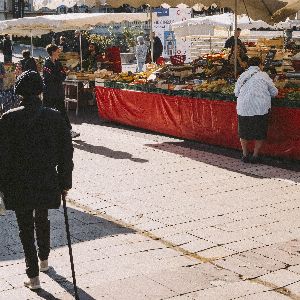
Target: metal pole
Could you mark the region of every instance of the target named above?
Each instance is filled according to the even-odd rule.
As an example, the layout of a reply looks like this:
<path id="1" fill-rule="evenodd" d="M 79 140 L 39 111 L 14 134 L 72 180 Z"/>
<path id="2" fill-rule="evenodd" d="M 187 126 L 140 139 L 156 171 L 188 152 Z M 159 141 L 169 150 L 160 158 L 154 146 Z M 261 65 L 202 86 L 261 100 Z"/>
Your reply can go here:
<path id="1" fill-rule="evenodd" d="M 152 23 L 153 19 L 153 13 L 152 8 L 153 7 L 149 6 L 150 16 L 150 43 L 151 47 L 150 45 L 151 53 L 151 62 L 153 62 L 154 53 L 153 52 L 154 48 L 153 45 L 154 47 L 153 38 L 153 27 Z"/>
<path id="2" fill-rule="evenodd" d="M 234 13 L 235 21 L 234 35 L 235 39 L 234 48 L 234 71 L 235 77 L 236 79 L 238 75 L 237 64 L 237 54 L 238 42 L 236 32 L 237 34 L 237 24 L 238 8 L 238 0 L 235 0 L 235 9 Z"/>
<path id="3" fill-rule="evenodd" d="M 83 59 L 82 54 L 82 35 L 80 30 L 79 43 L 80 41 L 80 65 L 82 71 L 82 63 Z"/>
<path id="4" fill-rule="evenodd" d="M 78 293 L 78 289 L 77 288 L 75 271 L 73 257 L 71 244 L 71 240 L 69 226 L 68 216 L 67 211 L 66 200 L 66 196 L 64 193 L 62 196 L 63 206 L 65 221 L 66 230 L 68 245 L 70 259 L 72 275 L 74 288 L 75 298 L 76 300 L 80 300 Z"/>
<path id="5" fill-rule="evenodd" d="M 31 44 L 31 55 L 33 58 L 33 39 L 32 30 L 30 30 L 30 34 Z"/>

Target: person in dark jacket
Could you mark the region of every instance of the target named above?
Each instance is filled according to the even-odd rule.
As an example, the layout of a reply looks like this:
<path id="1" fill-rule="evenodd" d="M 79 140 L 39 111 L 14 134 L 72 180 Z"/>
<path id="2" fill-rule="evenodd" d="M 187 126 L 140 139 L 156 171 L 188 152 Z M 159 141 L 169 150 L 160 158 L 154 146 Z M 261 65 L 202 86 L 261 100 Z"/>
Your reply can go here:
<path id="1" fill-rule="evenodd" d="M 30 57 L 30 50 L 23 50 L 22 53 L 23 58 L 21 61 L 20 59 L 20 63 L 22 71 L 23 72 L 30 70 L 32 70 L 38 72 L 38 71 L 35 59 L 32 57 Z"/>
<path id="2" fill-rule="evenodd" d="M 64 36 L 60 36 L 59 45 L 60 49 L 61 47 L 62 52 L 69 52 L 70 50 L 70 48 L 66 41 L 66 37 Z"/>
<path id="3" fill-rule="evenodd" d="M 0 190 L 4 195 L 6 209 L 15 211 L 18 225 L 20 238 L 23 246 L 26 265 L 26 271 L 29 281 L 23 284 L 30 289 L 40 289 L 39 271 L 48 271 L 48 258 L 50 251 L 50 223 L 48 219 L 48 209 L 56 209 L 60 206 L 62 194 L 66 195 L 67 191 L 72 187 L 73 149 L 70 132 L 64 119 L 58 111 L 43 107 L 39 97 L 43 88 L 43 83 L 39 73 L 30 70 L 23 73 L 17 78 L 15 85 L 15 93 L 22 96 L 21 106 L 4 114 L 0 120 Z M 38 248 L 38 256 L 35 244 L 34 227 Z M 39 268 L 38 257 L 41 263 Z"/>
<path id="4" fill-rule="evenodd" d="M 237 43 L 244 55 L 245 54 L 247 53 L 247 50 L 244 44 L 240 39 L 241 30 L 242 29 L 238 28 L 237 29 L 234 36 L 232 36 L 228 39 L 226 40 L 225 45 L 225 46 L 223 47 L 232 49 L 235 45 L 235 35 L 237 38 Z"/>
<path id="5" fill-rule="evenodd" d="M 12 43 L 8 34 L 5 34 L 3 42 L 3 47 L 4 63 L 11 63 L 12 61 L 13 48 Z"/>
<path id="6" fill-rule="evenodd" d="M 163 46 L 161 41 L 159 37 L 155 36 L 155 32 L 153 32 L 153 60 L 156 64 L 158 58 L 162 55 L 163 51 Z"/>
<path id="7" fill-rule="evenodd" d="M 66 111 L 65 104 L 65 94 L 63 84 L 63 82 L 66 78 L 66 73 L 62 65 L 58 59 L 61 51 L 59 47 L 55 44 L 51 44 L 46 47 L 49 56 L 46 60 L 43 68 L 43 72 L 44 82 L 45 86 L 43 96 L 43 102 L 46 107 L 54 108 L 61 112 L 66 121 L 71 132 L 73 138 L 79 136 L 79 134 L 71 130 L 72 128 Z"/>

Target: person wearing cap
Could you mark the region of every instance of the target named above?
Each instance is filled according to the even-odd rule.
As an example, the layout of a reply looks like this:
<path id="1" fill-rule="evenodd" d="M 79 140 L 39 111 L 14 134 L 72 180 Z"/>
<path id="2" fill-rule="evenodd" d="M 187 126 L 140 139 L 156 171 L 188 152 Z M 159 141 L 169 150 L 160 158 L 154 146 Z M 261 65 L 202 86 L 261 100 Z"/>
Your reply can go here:
<path id="1" fill-rule="evenodd" d="M 15 93 L 22 97 L 21 106 L 5 113 L 0 120 L 0 190 L 4 195 L 4 201 L 6 209 L 15 211 L 17 221 L 19 229 L 19 234 L 25 255 L 26 271 L 29 280 L 23 283 L 27 287 L 34 290 L 40 288 L 39 271 L 45 272 L 49 269 L 48 260 L 50 249 L 50 222 L 48 218 L 48 209 L 59 209 L 62 194 L 66 195 L 68 190 L 72 187 L 73 149 L 70 132 L 65 120 L 58 111 L 43 106 L 39 97 L 43 89 L 43 80 L 37 72 L 30 70 L 21 74 L 17 79 L 15 85 Z M 35 237 L 36 233 L 37 250 L 35 244 Z"/>
<path id="2" fill-rule="evenodd" d="M 144 64 L 145 64 L 148 51 L 148 48 L 146 44 L 145 43 L 143 36 L 138 36 L 137 39 L 137 44 L 135 54 L 137 62 L 137 72 L 142 72 L 143 70 Z"/>
<path id="3" fill-rule="evenodd" d="M 46 51 L 48 52 L 49 56 L 45 61 L 43 69 L 44 84 L 45 84 L 43 96 L 43 104 L 48 107 L 56 109 L 61 112 L 66 121 L 71 132 L 72 138 L 78 137 L 80 134 L 73 131 L 66 111 L 65 104 L 65 93 L 64 89 L 63 84 L 66 78 L 66 73 L 62 65 L 59 61 L 59 56 L 61 52 L 60 48 L 56 45 L 51 44 L 46 47 Z"/>

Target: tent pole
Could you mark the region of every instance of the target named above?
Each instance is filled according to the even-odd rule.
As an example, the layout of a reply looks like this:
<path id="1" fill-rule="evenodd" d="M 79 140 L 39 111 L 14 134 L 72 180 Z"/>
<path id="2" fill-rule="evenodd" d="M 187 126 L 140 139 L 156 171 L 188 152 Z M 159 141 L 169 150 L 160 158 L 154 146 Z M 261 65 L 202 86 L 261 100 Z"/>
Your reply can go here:
<path id="1" fill-rule="evenodd" d="M 82 34 L 80 29 L 79 41 L 80 43 L 80 68 L 82 71 L 82 63 L 83 59 L 82 54 Z"/>
<path id="2" fill-rule="evenodd" d="M 236 79 L 238 75 L 237 64 L 237 55 L 238 41 L 236 33 L 237 31 L 237 25 L 238 5 L 238 0 L 235 0 L 235 9 L 234 13 L 235 21 L 234 35 L 235 39 L 234 48 L 234 73 Z"/>
<path id="3" fill-rule="evenodd" d="M 30 34 L 31 44 L 31 55 L 33 58 L 33 39 L 32 30 L 30 30 Z"/>
<path id="4" fill-rule="evenodd" d="M 154 53 L 153 52 L 154 48 L 153 45 L 154 47 L 153 38 L 153 24 L 152 26 L 153 18 L 153 13 L 152 8 L 153 7 L 149 6 L 150 16 L 150 45 L 151 49 L 150 47 L 151 51 L 151 62 L 153 62 Z"/>

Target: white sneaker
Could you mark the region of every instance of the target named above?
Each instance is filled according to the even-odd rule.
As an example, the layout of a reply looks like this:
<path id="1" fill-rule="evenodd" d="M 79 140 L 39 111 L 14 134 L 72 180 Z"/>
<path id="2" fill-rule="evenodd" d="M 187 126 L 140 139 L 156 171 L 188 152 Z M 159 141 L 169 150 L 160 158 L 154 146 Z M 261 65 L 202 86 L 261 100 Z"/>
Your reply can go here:
<path id="1" fill-rule="evenodd" d="M 42 260 L 44 261 L 40 261 L 40 272 L 47 272 L 49 269 L 48 260 Z"/>
<path id="2" fill-rule="evenodd" d="M 80 136 L 80 133 L 76 132 L 72 130 L 71 131 L 70 130 L 72 139 Z"/>
<path id="3" fill-rule="evenodd" d="M 39 277 L 38 275 L 37 277 L 31 278 L 29 278 L 29 281 L 25 282 L 24 281 L 24 286 L 32 290 L 36 290 L 41 288 Z"/>

